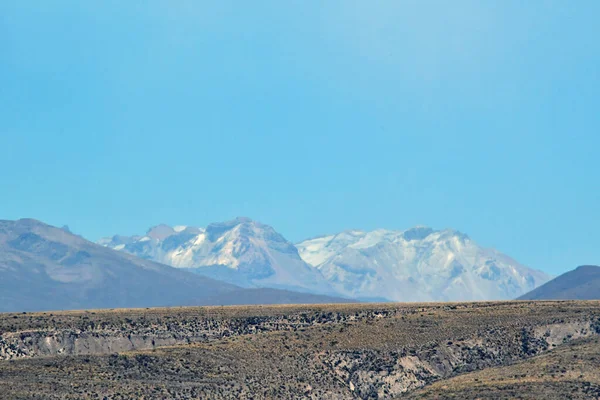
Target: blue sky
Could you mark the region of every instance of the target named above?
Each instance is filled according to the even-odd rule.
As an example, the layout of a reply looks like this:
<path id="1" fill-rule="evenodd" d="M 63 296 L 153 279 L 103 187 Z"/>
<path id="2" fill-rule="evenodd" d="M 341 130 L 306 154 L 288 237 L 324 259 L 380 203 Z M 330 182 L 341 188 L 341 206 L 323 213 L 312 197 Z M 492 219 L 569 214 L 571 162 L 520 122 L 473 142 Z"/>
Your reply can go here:
<path id="1" fill-rule="evenodd" d="M 68 224 L 72 230 L 94 240 L 107 235 L 140 233 L 156 223 L 202 225 L 243 215 L 268 223 L 292 241 L 351 228 L 405 229 L 417 224 L 461 230 L 483 245 L 497 248 L 529 266 L 557 274 L 584 263 L 600 263 L 600 44 L 599 1 L 251 1 L 37 1 L 0 1 L 0 218 L 34 217 L 56 225 Z"/>

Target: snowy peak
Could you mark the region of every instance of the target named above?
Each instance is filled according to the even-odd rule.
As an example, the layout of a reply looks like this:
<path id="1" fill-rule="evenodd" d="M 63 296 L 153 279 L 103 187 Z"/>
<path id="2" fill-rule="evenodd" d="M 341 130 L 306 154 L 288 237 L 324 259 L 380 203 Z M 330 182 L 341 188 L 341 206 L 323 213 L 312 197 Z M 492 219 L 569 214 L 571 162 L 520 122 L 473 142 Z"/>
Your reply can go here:
<path id="1" fill-rule="evenodd" d="M 417 227 L 407 230 L 403 232 L 403 238 L 408 241 L 415 240 L 422 240 L 426 238 L 433 233 L 434 233 L 434 230 L 428 227 L 422 226 L 417 226 Z"/>
<path id="2" fill-rule="evenodd" d="M 403 231 L 397 231 L 381 229 L 368 232 L 357 230 L 348 230 L 335 235 L 323 236 L 307 240 L 297 244 L 301 256 L 309 265 L 317 266 L 323 263 L 329 258 L 336 255 L 338 252 L 347 248 L 358 249 L 367 249 L 376 246 L 382 246 L 386 244 L 403 243 L 406 245 L 410 242 L 417 246 L 427 243 L 432 243 L 447 240 L 454 240 L 458 243 L 468 240 L 468 236 L 456 231 L 452 230 L 435 231 L 430 227 L 419 226 L 414 228 Z"/>
<path id="3" fill-rule="evenodd" d="M 262 275 L 268 274 L 272 271 L 268 266 L 272 260 L 273 252 L 284 253 L 291 259 L 302 261 L 295 247 L 271 227 L 244 217 L 239 217 L 234 220 L 222 223 L 211 224 L 205 229 L 204 245 L 212 246 L 213 252 L 217 257 L 209 257 L 202 263 L 206 266 L 215 265 L 223 265 L 233 269 L 246 268 L 252 268 L 256 274 L 260 268 Z"/>
<path id="4" fill-rule="evenodd" d="M 311 267 L 302 260 L 295 246 L 269 226 L 244 217 L 239 217 L 230 221 L 210 224 L 205 228 L 178 227 L 174 228 L 164 225 L 160 225 L 149 230 L 145 236 L 124 237 L 116 236 L 110 239 L 103 239 L 99 243 L 117 250 L 122 250 L 142 258 L 149 259 L 180 268 L 187 268 L 201 274 L 247 287 L 270 287 L 309 291 L 320 293 L 333 293 L 319 271 Z"/>
<path id="5" fill-rule="evenodd" d="M 428 227 L 419 226 L 405 231 L 377 230 L 369 232 L 349 231 L 334 235 L 320 237 L 297 244 L 301 257 L 308 263 L 319 269 L 339 293 L 355 298 L 370 299 L 382 298 L 398 301 L 485 300 L 500 299 L 512 299 L 547 281 L 549 276 L 541 272 L 524 267 L 512 259 L 494 250 L 481 248 L 466 235 L 454 230 L 434 230 Z"/>
<path id="6" fill-rule="evenodd" d="M 152 239 L 161 240 L 163 240 L 168 237 L 175 233 L 175 230 L 171 227 L 167 225 L 163 224 L 162 224 L 149 229 L 146 235 Z"/>
<path id="7" fill-rule="evenodd" d="M 207 240 L 214 242 L 225 240 L 234 240 L 257 243 L 261 242 L 270 247 L 276 248 L 279 250 L 286 249 L 294 251 L 294 246 L 287 242 L 283 236 L 278 233 L 270 226 L 257 222 L 245 217 L 239 217 L 234 220 L 226 222 L 210 224 L 205 230 Z"/>
<path id="8" fill-rule="evenodd" d="M 550 277 L 542 272 L 530 269 L 498 251 L 480 247 L 465 234 L 451 229 L 437 230 L 422 225 L 402 231 L 380 229 L 371 231 L 349 230 L 304 241 L 294 246 L 270 226 L 244 217 L 240 217 L 230 221 L 210 224 L 205 228 L 159 225 L 148 230 L 144 236 L 117 236 L 99 241 L 102 245 L 148 259 L 246 287 L 270 287 L 325 294 L 335 294 L 355 299 L 404 301 L 489 300 L 513 299 L 548 281 Z"/>

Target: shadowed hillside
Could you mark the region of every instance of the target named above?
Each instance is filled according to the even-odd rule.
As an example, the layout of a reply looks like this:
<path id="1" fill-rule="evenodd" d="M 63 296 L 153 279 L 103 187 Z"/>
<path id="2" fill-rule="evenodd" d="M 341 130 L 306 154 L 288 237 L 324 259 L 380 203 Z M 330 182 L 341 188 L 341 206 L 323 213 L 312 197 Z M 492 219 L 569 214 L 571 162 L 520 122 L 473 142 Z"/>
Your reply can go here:
<path id="1" fill-rule="evenodd" d="M 139 258 L 92 243 L 63 229 L 56 228 L 32 219 L 23 219 L 16 221 L 0 221 L 0 311 L 19 311 L 99 308 L 237 304 L 304 303 L 346 301 L 325 296 L 304 295 L 286 291 L 271 290 L 263 291 L 259 290 L 247 291 L 236 286 Z"/>
<path id="2" fill-rule="evenodd" d="M 566 273 L 537 288 L 518 299 L 525 300 L 591 300 L 600 299 L 600 266 L 581 266 L 574 270 Z"/>

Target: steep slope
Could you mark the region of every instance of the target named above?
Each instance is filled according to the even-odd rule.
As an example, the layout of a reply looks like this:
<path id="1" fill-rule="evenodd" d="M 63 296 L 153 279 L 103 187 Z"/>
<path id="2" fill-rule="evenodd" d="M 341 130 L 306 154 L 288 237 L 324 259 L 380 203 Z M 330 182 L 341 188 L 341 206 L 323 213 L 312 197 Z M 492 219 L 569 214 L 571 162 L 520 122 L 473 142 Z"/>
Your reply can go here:
<path id="1" fill-rule="evenodd" d="M 435 231 L 425 227 L 418 227 L 405 231 L 376 230 L 371 232 L 348 231 L 335 235 L 320 237 L 297 244 L 301 257 L 320 271 L 340 294 L 359 299 L 386 299 L 396 301 L 459 301 L 512 299 L 546 282 L 550 277 L 544 273 L 524 267 L 512 259 L 494 250 L 481 248 L 466 235 L 452 230 Z"/>
<path id="2" fill-rule="evenodd" d="M 101 245 L 126 252 L 139 257 L 152 260 L 176 267 L 191 270 L 203 275 L 246 287 L 266 287 L 329 294 L 334 293 L 319 271 L 311 267 L 301 259 L 295 246 L 269 226 L 243 217 L 228 222 L 211 224 L 205 229 L 180 226 L 173 228 L 163 225 L 150 229 L 146 235 L 130 237 L 117 236 L 99 241 Z"/>
<path id="3" fill-rule="evenodd" d="M 559 276 L 543 285 L 520 297 L 519 300 L 541 300 L 545 299 L 552 300 L 591 300 L 600 299 L 600 266 L 581 266 L 574 270 Z"/>
<path id="4" fill-rule="evenodd" d="M 170 306 L 179 305 L 237 304 L 249 303 L 254 304 L 280 303 L 292 299 L 302 303 L 308 303 L 337 300 L 315 296 L 294 294 L 284 291 L 250 291 L 225 283 L 106 248 L 90 242 L 65 230 L 56 228 L 31 219 L 16 221 L 0 221 L 0 311 L 17 311 L 98 308 Z"/>
<path id="5" fill-rule="evenodd" d="M 60 229 L 29 219 L 16 221 L 0 221 L 0 310 L 23 310 L 161 306 L 202 303 L 202 297 L 217 296 L 238 289 L 234 286 L 186 273 L 169 267 L 104 248 Z"/>

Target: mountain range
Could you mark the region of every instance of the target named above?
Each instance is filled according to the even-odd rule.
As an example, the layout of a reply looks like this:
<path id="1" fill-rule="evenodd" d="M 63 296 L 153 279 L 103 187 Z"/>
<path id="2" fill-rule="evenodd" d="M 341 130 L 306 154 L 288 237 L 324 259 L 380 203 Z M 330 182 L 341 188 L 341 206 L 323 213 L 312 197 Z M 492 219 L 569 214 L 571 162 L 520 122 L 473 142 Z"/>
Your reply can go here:
<path id="1" fill-rule="evenodd" d="M 403 231 L 383 230 L 365 231 L 353 230 L 317 237 L 294 244 L 269 226 L 247 218 L 238 218 L 231 221 L 201 227 L 159 225 L 138 236 L 115 236 L 93 243 L 69 231 L 67 227 L 57 228 L 32 219 L 0 222 L 0 311 L 10 311 L 203 305 L 308 303 L 360 301 L 457 301 L 513 299 L 531 292 L 528 296 L 548 297 L 546 288 L 563 288 L 552 281 L 538 290 L 533 290 L 551 279 L 547 274 L 526 267 L 498 251 L 480 247 L 465 234 L 452 230 L 436 230 L 426 227 L 417 227 Z M 574 293 L 590 286 L 592 270 L 577 287 L 556 298 L 572 298 Z"/>
<path id="2" fill-rule="evenodd" d="M 151 260 L 245 287 L 266 287 L 317 293 L 331 294 L 335 292 L 324 278 L 319 270 L 312 267 L 302 260 L 296 247 L 271 227 L 242 217 L 228 222 L 211 224 L 204 228 L 181 226 L 172 228 L 163 224 L 150 229 L 146 235 L 129 237 L 117 236 L 100 240 L 99 244 L 113 249 L 122 251 L 143 259 Z"/>
<path id="3" fill-rule="evenodd" d="M 443 230 L 437 231 L 427 227 L 416 227 L 405 231 L 377 230 L 371 232 L 357 231 L 346 231 L 336 235 L 323 236 L 302 242 L 297 245 L 302 258 L 321 272 L 338 294 L 361 299 L 383 299 L 395 301 L 463 301 L 512 299 L 548 281 L 550 277 L 545 273 L 525 267 L 513 259 L 495 250 L 482 248 L 466 235 L 453 230 Z"/>
<path id="4" fill-rule="evenodd" d="M 247 288 L 274 288 L 321 294 L 334 295 L 365 301 L 456 301 L 513 299 L 548 281 L 551 277 L 545 273 L 525 267 L 509 257 L 497 251 L 480 247 L 466 235 L 453 230 L 436 230 L 426 227 L 416 227 L 405 231 L 377 230 L 369 232 L 354 230 L 310 239 L 294 245 L 269 226 L 246 218 L 238 218 L 228 222 L 211 224 L 204 228 L 184 226 L 173 227 L 162 225 L 152 228 L 144 235 L 128 237 L 119 235 L 100 240 L 98 244 L 145 259 L 158 262 Z"/>
<path id="5" fill-rule="evenodd" d="M 119 308 L 194 305 L 260 304 L 344 302 L 345 299 L 272 289 L 245 289 L 237 286 L 107 248 L 88 241 L 64 229 L 56 228 L 32 219 L 24 219 L 16 221 L 0 221 L 0 311 L 58 310 L 63 309 Z"/>

